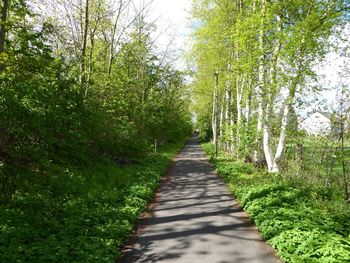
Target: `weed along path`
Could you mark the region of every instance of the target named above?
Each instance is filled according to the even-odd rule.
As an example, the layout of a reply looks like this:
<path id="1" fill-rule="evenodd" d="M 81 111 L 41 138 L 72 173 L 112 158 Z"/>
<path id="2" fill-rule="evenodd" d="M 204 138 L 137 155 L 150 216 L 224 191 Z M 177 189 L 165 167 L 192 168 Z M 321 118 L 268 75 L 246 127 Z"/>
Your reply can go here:
<path id="1" fill-rule="evenodd" d="M 255 227 L 250 221 L 247 215 L 237 205 L 223 182 L 214 172 L 199 144 L 198 140 L 193 138 L 187 144 L 183 150 L 178 156 L 170 172 L 170 180 L 163 184 L 149 214 L 132 244 L 125 248 L 125 254 L 121 261 L 122 263 L 139 262 L 210 263 L 216 262 L 218 263 L 243 262 L 251 263 L 256 262 L 263 263 L 280 262 L 276 256 L 274 250 L 261 239 Z"/>

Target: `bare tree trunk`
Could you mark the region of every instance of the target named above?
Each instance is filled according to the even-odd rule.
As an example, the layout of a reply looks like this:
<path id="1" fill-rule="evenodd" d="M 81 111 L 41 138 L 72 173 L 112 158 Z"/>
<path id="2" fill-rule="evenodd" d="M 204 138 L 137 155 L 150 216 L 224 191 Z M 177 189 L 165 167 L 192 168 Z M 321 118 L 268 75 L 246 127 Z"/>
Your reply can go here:
<path id="1" fill-rule="evenodd" d="M 4 52 L 6 35 L 7 32 L 6 27 L 8 13 L 9 7 L 9 0 L 2 0 L 1 18 L 0 21 L 0 54 Z M 2 71 L 4 66 L 0 62 L 0 71 Z"/>
<path id="2" fill-rule="evenodd" d="M 213 138 L 214 150 L 214 156 L 216 159 L 218 150 L 217 133 L 217 123 L 218 99 L 218 71 L 216 71 L 215 74 L 215 83 L 213 97 L 213 104 L 212 123 Z"/>

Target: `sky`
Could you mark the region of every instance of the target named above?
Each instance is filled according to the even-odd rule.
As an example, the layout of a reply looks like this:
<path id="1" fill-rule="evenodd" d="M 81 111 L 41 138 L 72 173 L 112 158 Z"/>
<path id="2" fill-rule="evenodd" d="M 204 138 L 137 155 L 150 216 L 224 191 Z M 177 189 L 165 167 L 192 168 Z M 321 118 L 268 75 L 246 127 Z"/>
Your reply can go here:
<path id="1" fill-rule="evenodd" d="M 148 19 L 153 20 L 157 19 L 156 26 L 157 24 L 157 30 L 155 34 L 158 37 L 157 42 L 158 48 L 163 51 L 167 49 L 173 53 L 176 53 L 179 59 L 174 63 L 181 68 L 185 67 L 185 64 L 183 58 L 184 53 L 189 50 L 188 37 L 190 33 L 190 12 L 191 8 L 192 0 L 154 0 L 151 6 L 150 18 Z"/>
<path id="2" fill-rule="evenodd" d="M 167 50 L 172 54 L 176 54 L 177 60 L 173 63 L 177 68 L 182 69 L 186 68 L 186 64 L 184 61 L 184 55 L 190 48 L 189 36 L 191 32 L 191 26 L 190 15 L 192 0 L 153 0 L 151 7 L 149 19 L 151 21 L 156 20 L 157 30 L 154 35 L 157 37 L 157 45 L 159 50 L 163 51 Z M 327 89 L 317 96 L 322 100 L 326 100 L 327 107 L 335 107 L 337 103 L 336 93 L 334 89 L 335 86 L 339 85 L 339 81 L 344 77 L 340 73 L 346 64 L 350 64 L 349 58 L 345 60 L 338 53 L 332 52 L 327 55 L 325 60 L 315 68 L 316 72 L 320 77 L 319 85 L 320 85 Z M 319 105 L 311 105 L 310 110 L 314 110 Z M 350 35 L 350 28 L 347 29 L 347 34 Z"/>
<path id="3" fill-rule="evenodd" d="M 339 102 L 341 90 L 341 86 L 345 87 L 349 92 L 350 82 L 349 74 L 350 72 L 350 53 L 348 48 L 350 44 L 349 40 L 350 34 L 350 25 L 348 24 L 341 30 L 342 36 L 337 38 L 333 37 L 329 38 L 331 42 L 339 48 L 331 49 L 330 53 L 327 53 L 324 60 L 317 66 L 316 65 L 315 71 L 319 77 L 319 83 L 324 90 L 319 96 L 319 97 L 327 102 L 327 106 L 324 111 L 330 111 L 339 109 Z"/>

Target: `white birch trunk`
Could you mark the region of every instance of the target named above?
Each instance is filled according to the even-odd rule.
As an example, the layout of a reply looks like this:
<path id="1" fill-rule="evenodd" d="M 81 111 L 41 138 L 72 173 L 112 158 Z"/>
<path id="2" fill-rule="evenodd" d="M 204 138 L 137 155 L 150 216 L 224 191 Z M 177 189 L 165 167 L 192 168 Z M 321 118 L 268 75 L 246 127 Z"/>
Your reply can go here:
<path id="1" fill-rule="evenodd" d="M 281 124 L 281 128 L 280 133 L 279 140 L 276 151 L 272 166 L 270 170 L 271 173 L 279 173 L 280 171 L 280 163 L 282 159 L 285 147 L 286 134 L 289 121 L 290 117 L 291 104 L 286 104 L 285 106 Z"/>
<path id="2" fill-rule="evenodd" d="M 242 111 L 243 87 L 244 83 L 243 81 L 241 82 L 239 81 L 239 77 L 237 77 L 236 80 L 236 105 L 237 109 L 236 132 L 236 148 L 239 149 L 241 140 L 241 128 L 243 112 Z M 237 149 L 237 158 L 239 158 L 239 153 Z"/>
<path id="3" fill-rule="evenodd" d="M 267 104 L 265 110 L 265 116 L 263 126 L 263 146 L 265 159 L 268 167 L 268 172 L 279 172 L 279 165 L 275 161 L 275 157 L 273 154 L 271 143 L 271 134 L 270 129 L 271 118 L 274 100 L 275 94 L 277 91 L 276 87 L 277 85 L 277 81 L 276 77 L 277 71 L 277 66 L 280 48 L 281 48 L 281 43 L 279 38 L 278 38 L 274 49 L 272 53 L 272 63 L 270 71 L 270 89 L 268 92 L 268 97 Z M 278 25 L 277 31 L 280 32 L 281 28 L 281 20 L 278 14 L 276 18 Z"/>
<path id="4" fill-rule="evenodd" d="M 220 145 L 221 145 L 223 141 L 223 133 L 224 117 L 224 111 L 225 97 L 225 93 L 222 97 L 222 100 L 220 114 L 219 129 L 219 133 Z"/>
<path id="5" fill-rule="evenodd" d="M 263 138 L 264 146 L 264 151 L 266 160 L 268 167 L 268 171 L 271 173 L 280 173 L 280 166 L 284 151 L 288 125 L 290 117 L 290 113 L 294 104 L 297 83 L 293 80 L 290 87 L 288 96 L 285 101 L 284 106 L 283 116 L 282 116 L 280 132 L 279 139 L 276 150 L 275 154 L 273 155 L 272 149 L 270 141 L 270 130 L 268 118 L 267 117 L 264 126 L 264 140 Z M 265 113 L 269 115 L 269 110 Z M 272 107 L 266 107 L 270 109 Z"/>
<path id="6" fill-rule="evenodd" d="M 217 122 L 218 100 L 218 72 L 216 72 L 215 75 L 215 83 L 213 95 L 213 103 L 212 122 L 212 129 L 213 135 L 214 153 L 214 157 L 217 157 Z"/>
<path id="7" fill-rule="evenodd" d="M 234 114 L 231 108 L 230 113 L 230 121 L 229 125 L 230 135 L 230 153 L 233 153 L 234 147 L 234 133 L 233 129 L 234 125 Z M 231 93 L 230 100 L 230 105 L 233 105 L 233 96 Z"/>
<path id="8" fill-rule="evenodd" d="M 273 166 L 274 161 L 273 154 L 272 150 L 270 146 L 270 142 L 271 134 L 269 128 L 267 124 L 264 124 L 263 131 L 263 146 L 265 158 L 268 168 L 268 170 L 270 173 Z"/>
<path id="9" fill-rule="evenodd" d="M 224 133 L 225 139 L 226 139 L 224 143 L 225 151 L 228 152 L 229 146 L 229 142 L 227 141 L 226 134 L 227 129 L 228 125 L 230 108 L 231 108 L 230 97 L 230 84 L 229 80 L 226 80 L 225 93 L 225 100 L 224 125 Z"/>
<path id="10" fill-rule="evenodd" d="M 250 82 L 248 87 L 249 89 L 247 97 L 245 101 L 245 122 L 247 128 L 250 122 L 251 116 L 251 84 Z"/>
<path id="11" fill-rule="evenodd" d="M 229 118 L 229 111 L 231 106 L 230 103 L 230 89 L 229 91 L 230 85 L 228 80 L 226 81 L 225 94 L 225 106 L 226 106 L 225 108 L 224 119 L 225 117 L 224 121 L 226 124 Z"/>
<path id="12" fill-rule="evenodd" d="M 260 54 L 259 58 L 258 81 L 257 93 L 258 109 L 257 133 L 256 140 L 257 149 L 255 149 L 253 157 L 253 161 L 257 163 L 259 162 L 261 158 L 260 154 L 261 144 L 261 134 L 263 126 L 263 93 L 265 82 L 265 64 L 264 66 L 265 58 L 264 51 L 265 31 L 265 26 L 264 28 L 266 9 L 266 4 L 265 0 L 261 0 L 262 15 L 260 28 L 259 33 L 259 48 Z"/>

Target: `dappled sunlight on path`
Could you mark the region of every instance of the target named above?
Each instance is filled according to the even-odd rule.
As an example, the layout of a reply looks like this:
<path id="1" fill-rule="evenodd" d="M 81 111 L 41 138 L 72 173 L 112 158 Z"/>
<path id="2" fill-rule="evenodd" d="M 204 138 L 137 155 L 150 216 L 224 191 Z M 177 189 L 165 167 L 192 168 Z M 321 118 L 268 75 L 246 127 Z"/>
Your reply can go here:
<path id="1" fill-rule="evenodd" d="M 178 156 L 170 172 L 170 180 L 162 186 L 148 218 L 144 220 L 145 225 L 139 229 L 138 237 L 135 238 L 134 243 L 125 249 L 125 256 L 121 262 L 209 262 L 227 263 L 232 262 L 279 262 L 272 248 L 267 245 L 260 237 L 254 225 L 234 200 L 225 185 L 213 170 L 201 148 L 197 139 L 193 138 Z"/>

